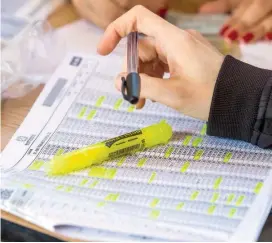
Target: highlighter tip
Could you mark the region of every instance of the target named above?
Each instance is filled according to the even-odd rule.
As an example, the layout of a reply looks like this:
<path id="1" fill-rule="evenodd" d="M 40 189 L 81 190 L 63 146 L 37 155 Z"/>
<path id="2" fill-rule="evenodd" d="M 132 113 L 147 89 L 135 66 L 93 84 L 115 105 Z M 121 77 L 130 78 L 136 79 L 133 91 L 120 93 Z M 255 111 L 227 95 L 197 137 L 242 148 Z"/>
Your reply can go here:
<path id="1" fill-rule="evenodd" d="M 54 157 L 50 162 L 49 167 L 48 165 L 47 175 L 50 176 L 67 175 L 67 174 L 86 169 L 86 168 L 91 166 L 96 163 L 95 162 L 92 158 L 94 158 L 95 153 L 95 149 L 91 149 L 91 153 L 89 153 L 87 157 L 85 152 L 81 150 L 77 150 L 64 154 L 57 156 Z"/>
<path id="2" fill-rule="evenodd" d="M 71 165 L 71 162 L 68 158 L 67 160 L 67 156 L 63 155 L 55 157 L 51 160 L 47 171 L 47 175 L 50 176 L 65 175 L 70 173 L 74 171 L 74 166 Z"/>

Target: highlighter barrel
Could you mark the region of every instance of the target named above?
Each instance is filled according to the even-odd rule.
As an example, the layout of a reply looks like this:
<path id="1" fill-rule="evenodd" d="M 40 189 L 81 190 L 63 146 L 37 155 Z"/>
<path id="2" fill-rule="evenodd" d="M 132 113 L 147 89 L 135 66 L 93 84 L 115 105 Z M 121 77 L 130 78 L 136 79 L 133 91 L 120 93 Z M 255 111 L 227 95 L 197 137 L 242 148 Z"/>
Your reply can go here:
<path id="1" fill-rule="evenodd" d="M 80 170 L 95 164 L 99 164 L 105 161 L 114 159 L 123 156 L 136 153 L 145 149 L 153 147 L 162 144 L 166 144 L 171 139 L 172 135 L 172 130 L 171 126 L 164 121 L 161 122 L 114 138 L 106 140 L 102 142 L 77 150 L 58 156 L 54 157 L 50 164 L 48 174 L 53 175 L 64 174 L 69 173 L 73 171 Z"/>

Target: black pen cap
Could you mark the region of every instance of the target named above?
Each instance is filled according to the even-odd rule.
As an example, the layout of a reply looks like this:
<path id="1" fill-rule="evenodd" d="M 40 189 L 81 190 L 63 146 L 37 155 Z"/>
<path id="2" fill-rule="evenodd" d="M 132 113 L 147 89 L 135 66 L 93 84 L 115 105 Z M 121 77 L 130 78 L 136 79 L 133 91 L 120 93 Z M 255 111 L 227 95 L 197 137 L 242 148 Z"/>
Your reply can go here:
<path id="1" fill-rule="evenodd" d="M 129 101 L 131 104 L 135 104 L 138 103 L 140 94 L 141 82 L 139 74 L 135 72 L 131 72 L 133 73 L 129 73 L 126 78 L 122 77 L 122 86 L 121 91 L 123 96 L 125 100 Z"/>

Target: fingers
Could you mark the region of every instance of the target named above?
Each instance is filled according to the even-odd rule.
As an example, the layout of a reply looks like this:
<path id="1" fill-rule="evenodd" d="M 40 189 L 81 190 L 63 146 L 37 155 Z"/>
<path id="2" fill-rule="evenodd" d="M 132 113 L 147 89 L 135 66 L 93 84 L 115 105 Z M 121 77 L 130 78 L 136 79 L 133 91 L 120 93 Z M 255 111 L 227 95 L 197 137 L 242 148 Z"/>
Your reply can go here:
<path id="1" fill-rule="evenodd" d="M 218 0 L 214 1 L 210 1 L 202 5 L 199 10 L 200 13 L 225 13 L 230 11 L 232 6 L 231 5 L 229 0 Z"/>
<path id="2" fill-rule="evenodd" d="M 269 34 L 271 30 L 272 32 L 272 15 L 271 15 L 255 26 L 249 29 L 248 32 L 243 35 L 241 39 L 242 42 L 247 43 L 255 42 L 260 39 L 261 39 L 265 36 L 267 40 L 272 40 L 270 39 L 269 38 Z"/>
<path id="3" fill-rule="evenodd" d="M 157 58 L 157 52 L 155 46 L 154 39 L 146 37 L 144 38 L 139 39 L 138 44 L 138 54 L 139 58 L 143 63 L 152 61 L 153 60 Z"/>
<path id="4" fill-rule="evenodd" d="M 155 76 L 162 77 L 161 73 L 168 70 L 168 65 L 164 65 L 163 63 L 167 61 L 166 60 L 163 56 L 159 56 L 155 46 L 154 40 L 150 38 L 146 37 L 145 38 L 139 39 L 138 46 L 139 66 L 139 71 L 147 74 L 151 76 Z M 123 62 L 122 69 L 125 72 L 127 69 L 127 57 L 125 57 Z"/>
<path id="5" fill-rule="evenodd" d="M 106 30 L 104 35 L 98 46 L 97 51 L 102 55 L 106 55 L 110 53 L 116 46 L 123 37 L 127 36 L 130 32 L 134 31 L 138 31 L 146 35 L 153 37 L 159 38 L 164 35 L 164 31 L 162 31 L 164 27 L 170 24 L 155 14 L 141 6 L 136 6 L 110 24 Z"/>
<path id="6" fill-rule="evenodd" d="M 246 26 L 252 26 L 263 19 L 272 9 L 272 1 L 270 0 L 254 0 L 246 10 L 243 14 L 240 19 L 240 22 L 244 24 Z"/>
<path id="7" fill-rule="evenodd" d="M 265 34 L 270 27 L 267 27 L 271 21 L 272 1 L 268 0 L 244 0 L 235 11 L 233 15 L 224 26 L 221 31 L 221 35 L 222 35 L 229 41 L 237 41 L 239 40 L 247 43 L 255 41 L 263 38 Z M 268 19 L 268 21 L 265 20 Z"/>
<path id="8" fill-rule="evenodd" d="M 189 30 L 185 30 L 195 37 L 195 39 L 202 43 L 211 48 L 214 48 L 215 49 L 213 45 L 209 42 L 207 38 L 206 38 L 201 34 L 197 31 L 192 29 L 187 29 Z"/>
<path id="9" fill-rule="evenodd" d="M 220 31 L 220 35 L 223 36 L 228 37 L 229 34 L 232 33 L 232 27 L 236 24 L 239 19 L 239 18 L 246 10 L 251 3 L 251 0 L 245 0 L 241 2 L 237 5 L 233 12 L 232 17 L 228 19 L 224 25 L 222 27 Z M 235 38 L 236 33 L 230 35 L 229 39 L 234 39 L 234 41 L 237 37 Z M 238 32 L 237 33 L 238 35 Z"/>
<path id="10" fill-rule="evenodd" d="M 233 19 L 237 19 L 235 18 L 239 19 L 240 16 L 241 18 L 241 16 L 248 8 L 254 0 L 241 0 L 237 6 L 235 8 L 232 13 L 232 15 Z"/>
<path id="11" fill-rule="evenodd" d="M 142 98 L 140 98 L 138 103 L 136 105 L 136 109 L 142 109 L 144 106 L 146 102 L 146 99 Z"/>
<path id="12" fill-rule="evenodd" d="M 269 31 L 269 32 L 266 33 L 265 38 L 267 40 L 272 41 L 272 27 Z"/>

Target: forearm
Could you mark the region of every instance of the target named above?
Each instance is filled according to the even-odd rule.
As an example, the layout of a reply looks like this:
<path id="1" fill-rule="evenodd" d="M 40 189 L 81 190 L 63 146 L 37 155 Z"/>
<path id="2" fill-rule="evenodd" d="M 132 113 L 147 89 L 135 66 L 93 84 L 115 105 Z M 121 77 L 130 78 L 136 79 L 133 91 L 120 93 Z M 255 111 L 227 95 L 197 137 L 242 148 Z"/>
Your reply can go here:
<path id="1" fill-rule="evenodd" d="M 242 140 L 252 143 L 264 148 L 272 148 L 272 71 L 257 68 L 239 61 L 230 56 L 227 56 L 224 61 L 218 76 L 214 92 L 209 117 L 207 134 L 213 136 L 217 136 Z"/>

